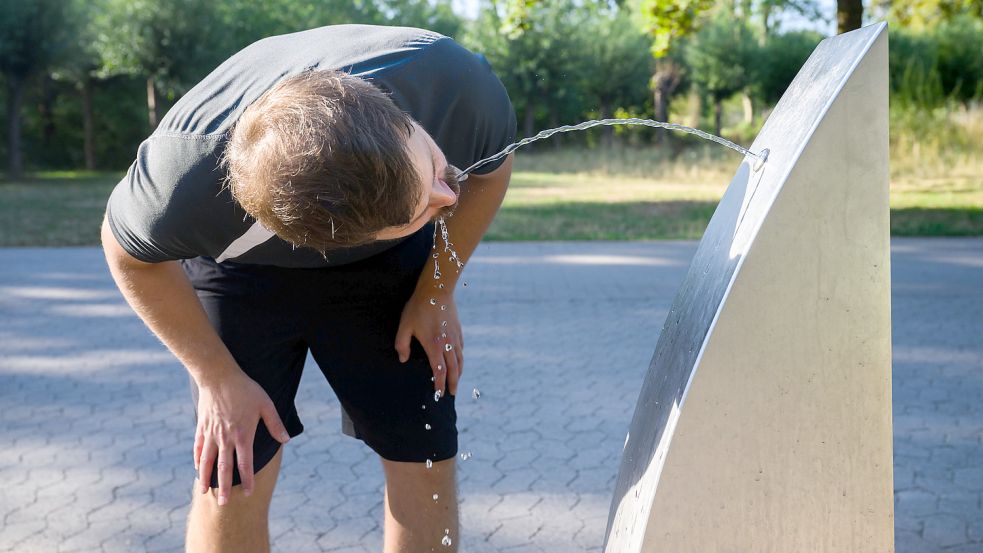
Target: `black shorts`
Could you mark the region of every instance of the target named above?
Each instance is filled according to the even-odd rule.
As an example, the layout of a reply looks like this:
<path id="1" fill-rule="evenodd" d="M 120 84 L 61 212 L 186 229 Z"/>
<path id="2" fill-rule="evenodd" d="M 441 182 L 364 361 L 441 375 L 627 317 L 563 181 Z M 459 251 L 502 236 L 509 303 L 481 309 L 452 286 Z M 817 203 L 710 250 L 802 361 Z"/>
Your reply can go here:
<path id="1" fill-rule="evenodd" d="M 394 247 L 364 260 L 332 268 L 298 269 L 219 262 L 206 258 L 185 259 L 183 265 L 211 322 L 243 371 L 261 385 L 271 398 L 291 438 L 304 432 L 294 403 L 308 349 L 337 396 L 355 435 L 386 460 L 411 462 L 438 461 L 451 458 L 457 454 L 457 435 L 454 396 L 449 393 L 435 402 L 431 368 L 424 350 L 414 337 L 408 362 L 400 364 L 394 344 L 402 310 L 432 252 L 433 227 L 432 223 Z M 253 450 L 255 473 L 269 462 L 280 446 L 260 419 L 256 432 Z M 189 377 L 197 422 L 198 387 Z M 233 485 L 242 483 L 235 461 L 233 465 Z M 211 475 L 211 487 L 218 487 L 216 460 Z"/>

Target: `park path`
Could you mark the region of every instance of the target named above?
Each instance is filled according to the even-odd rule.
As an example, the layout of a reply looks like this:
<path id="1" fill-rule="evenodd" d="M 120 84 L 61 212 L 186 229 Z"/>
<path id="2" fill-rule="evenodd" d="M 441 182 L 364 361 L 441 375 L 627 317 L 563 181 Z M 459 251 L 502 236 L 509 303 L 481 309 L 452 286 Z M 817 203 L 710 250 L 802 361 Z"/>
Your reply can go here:
<path id="1" fill-rule="evenodd" d="M 462 450 L 474 455 L 460 466 L 464 552 L 599 552 L 621 448 L 638 389 L 667 310 L 695 250 L 696 242 L 483 243 L 466 271 L 457 297 L 467 341 L 466 373 L 458 403 Z M 128 309 L 111 282 L 99 250 L 83 249 L 0 249 L 0 467 L 0 552 L 181 551 L 192 478 L 193 417 L 186 373 Z M 897 239 L 893 241 L 893 302 L 896 519 L 897 552 L 982 552 L 983 543 L 983 239 Z M 307 430 L 288 444 L 270 518 L 274 552 L 379 552 L 382 478 L 379 463 L 359 442 L 341 436 L 338 404 L 317 370 L 307 370 L 303 379 L 297 407 Z M 480 400 L 469 397 L 473 386 L 481 390 Z"/>

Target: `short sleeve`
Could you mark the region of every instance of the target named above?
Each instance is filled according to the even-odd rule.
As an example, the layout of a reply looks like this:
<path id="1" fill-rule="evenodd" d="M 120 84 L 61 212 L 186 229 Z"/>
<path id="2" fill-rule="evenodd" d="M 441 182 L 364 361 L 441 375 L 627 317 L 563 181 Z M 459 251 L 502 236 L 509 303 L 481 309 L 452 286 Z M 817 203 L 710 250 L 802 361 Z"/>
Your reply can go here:
<path id="1" fill-rule="evenodd" d="M 515 141 L 516 127 L 516 116 L 507 91 L 484 56 L 470 52 L 451 39 L 446 37 L 432 43 L 422 55 L 393 74 L 379 77 L 380 84 L 391 91 L 394 101 L 413 116 L 430 133 L 451 163 L 461 170 L 478 161 L 496 154 Z M 493 171 L 505 160 L 497 160 L 475 170 L 474 174 L 485 174 Z"/>
<path id="2" fill-rule="evenodd" d="M 110 228 L 123 249 L 137 259 L 147 262 L 159 262 L 199 256 L 216 256 L 248 228 L 244 213 L 222 186 L 223 175 L 218 166 L 218 153 L 223 144 L 221 136 L 151 135 L 139 146 L 136 159 L 110 196 L 107 208 L 107 217 Z"/>

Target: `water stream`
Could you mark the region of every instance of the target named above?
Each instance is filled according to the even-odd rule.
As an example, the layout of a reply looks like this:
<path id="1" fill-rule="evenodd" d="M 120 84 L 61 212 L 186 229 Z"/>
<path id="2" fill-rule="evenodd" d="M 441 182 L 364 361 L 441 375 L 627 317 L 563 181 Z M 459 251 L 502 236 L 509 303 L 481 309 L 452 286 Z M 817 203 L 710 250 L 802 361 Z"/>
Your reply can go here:
<path id="1" fill-rule="evenodd" d="M 694 135 L 719 144 L 756 159 L 755 170 L 759 169 L 767 158 L 768 150 L 764 150 L 760 153 L 755 153 L 733 142 L 698 129 L 677 124 L 638 118 L 607 118 L 609 119 L 589 120 L 573 125 L 566 125 L 542 131 L 531 137 L 527 137 L 511 144 L 501 151 L 489 157 L 478 161 L 462 171 L 458 175 L 458 180 L 463 181 L 474 170 L 486 164 L 500 159 L 523 146 L 539 140 L 547 138 L 555 134 L 583 130 L 598 126 L 629 125 L 638 125 L 675 130 Z"/>

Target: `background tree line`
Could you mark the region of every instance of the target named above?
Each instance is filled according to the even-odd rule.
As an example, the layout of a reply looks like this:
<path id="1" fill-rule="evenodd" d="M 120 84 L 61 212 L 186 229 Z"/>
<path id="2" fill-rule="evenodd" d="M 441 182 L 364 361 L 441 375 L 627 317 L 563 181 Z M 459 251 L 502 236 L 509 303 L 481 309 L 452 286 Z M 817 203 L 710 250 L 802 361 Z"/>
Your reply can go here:
<path id="1" fill-rule="evenodd" d="M 464 19 L 452 11 L 449 0 L 211 0 L 7 0 L 0 4 L 0 100 L 5 106 L 0 119 L 5 138 L 0 144 L 10 178 L 16 178 L 26 169 L 122 169 L 131 162 L 137 146 L 178 97 L 231 54 L 259 38 L 333 23 L 369 23 L 425 27 L 450 36 L 487 57 L 511 94 L 522 136 L 553 126 L 599 117 L 640 116 L 685 123 L 740 137 L 753 133 L 822 36 L 816 31 L 785 31 L 782 20 L 821 20 L 815 0 L 627 0 L 602 2 L 587 0 L 483 0 L 477 19 Z M 838 0 L 836 20 L 840 32 L 858 27 L 863 20 L 886 19 L 892 23 L 891 46 L 892 104 L 916 111 L 980 101 L 983 90 L 983 0 L 875 0 L 865 15 L 860 0 Z M 653 130 L 606 129 L 590 134 L 568 135 L 561 140 L 592 144 L 662 141 L 666 138 Z M 673 146 L 685 147 L 686 139 L 673 136 Z"/>

